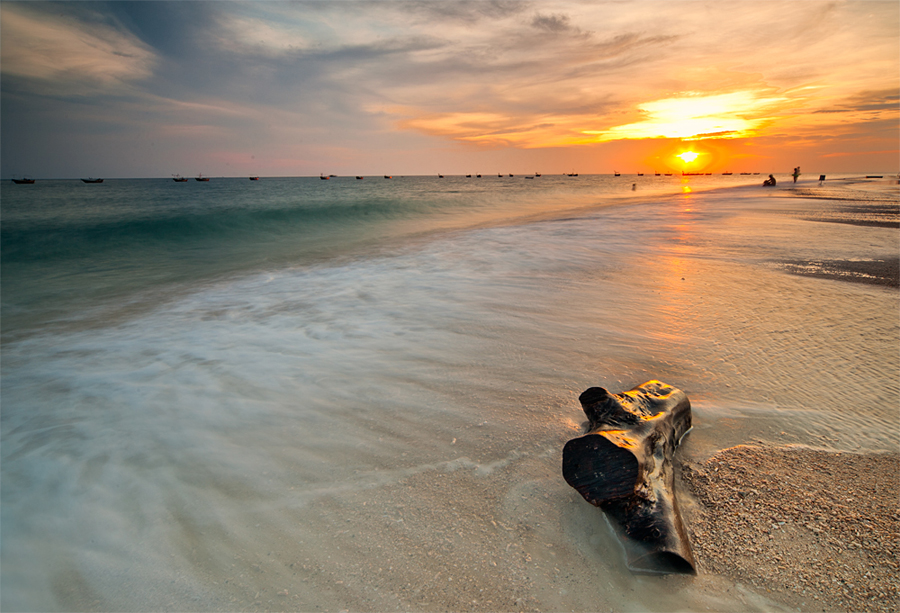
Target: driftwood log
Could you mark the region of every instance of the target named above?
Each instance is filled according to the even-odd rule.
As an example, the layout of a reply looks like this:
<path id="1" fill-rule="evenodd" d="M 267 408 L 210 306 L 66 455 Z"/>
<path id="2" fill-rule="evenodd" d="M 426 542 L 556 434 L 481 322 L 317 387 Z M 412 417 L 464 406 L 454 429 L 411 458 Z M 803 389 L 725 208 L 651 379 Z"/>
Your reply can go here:
<path id="1" fill-rule="evenodd" d="M 601 508 L 612 518 L 625 546 L 627 566 L 636 573 L 695 573 L 695 565 L 689 541 L 678 510 L 674 488 L 673 458 L 676 446 L 691 427 L 691 405 L 684 392 L 659 381 L 650 381 L 628 391 L 613 395 L 598 386 L 584 391 L 579 398 L 588 420 L 588 430 L 585 435 L 567 442 L 563 452 L 563 476 L 588 502 Z"/>

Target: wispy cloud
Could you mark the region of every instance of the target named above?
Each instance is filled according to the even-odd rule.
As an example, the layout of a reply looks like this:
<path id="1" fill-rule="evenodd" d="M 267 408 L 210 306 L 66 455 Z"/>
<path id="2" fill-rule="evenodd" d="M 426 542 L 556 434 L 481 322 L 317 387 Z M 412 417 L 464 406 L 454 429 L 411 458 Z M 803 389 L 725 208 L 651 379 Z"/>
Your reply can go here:
<path id="1" fill-rule="evenodd" d="M 152 73 L 156 58 L 151 49 L 144 45 L 135 37 L 104 25 L 90 25 L 49 12 L 33 12 L 30 6 L 6 2 L 0 5 L 0 44 L 2 48 L 2 75 L 32 80 L 36 89 L 57 94 L 83 93 L 98 89 L 107 91 L 123 83 L 149 77 Z"/>

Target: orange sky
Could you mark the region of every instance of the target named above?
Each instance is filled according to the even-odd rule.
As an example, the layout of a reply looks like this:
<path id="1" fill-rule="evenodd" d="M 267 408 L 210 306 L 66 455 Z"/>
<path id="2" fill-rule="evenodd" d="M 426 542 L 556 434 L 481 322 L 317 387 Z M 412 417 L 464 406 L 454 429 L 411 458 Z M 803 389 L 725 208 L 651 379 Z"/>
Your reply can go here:
<path id="1" fill-rule="evenodd" d="M 435 3 L 63 3 L 2 3 L 2 80 L 2 172 L 50 176 L 167 176 L 173 172 L 219 175 L 392 174 L 492 172 L 647 172 L 667 170 L 786 172 L 799 165 L 811 172 L 895 172 L 899 169 L 900 5 L 895 1 L 685 2 L 450 2 Z M 699 154 L 690 166 L 674 156 L 688 149 Z"/>

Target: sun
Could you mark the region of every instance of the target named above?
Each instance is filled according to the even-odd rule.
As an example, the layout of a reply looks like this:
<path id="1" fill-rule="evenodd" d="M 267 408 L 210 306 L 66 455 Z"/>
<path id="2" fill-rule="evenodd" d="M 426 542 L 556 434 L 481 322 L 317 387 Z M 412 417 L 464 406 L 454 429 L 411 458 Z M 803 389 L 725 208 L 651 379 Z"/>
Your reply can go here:
<path id="1" fill-rule="evenodd" d="M 674 156 L 679 158 L 686 163 L 690 163 L 694 161 L 699 157 L 698 153 L 691 151 L 686 151 Z"/>

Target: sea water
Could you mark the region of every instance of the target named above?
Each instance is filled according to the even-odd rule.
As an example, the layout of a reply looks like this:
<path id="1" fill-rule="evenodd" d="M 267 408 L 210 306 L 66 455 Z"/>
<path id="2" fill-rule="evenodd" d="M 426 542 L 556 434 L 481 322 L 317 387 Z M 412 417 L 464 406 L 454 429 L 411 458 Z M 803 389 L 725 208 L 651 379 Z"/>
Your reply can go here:
<path id="1" fill-rule="evenodd" d="M 897 292 L 873 286 L 790 276 L 777 263 L 797 259 L 864 259 L 897 253 L 897 230 L 817 223 L 784 212 L 814 205 L 760 190 L 754 177 L 454 177 L 227 179 L 182 183 L 164 180 L 50 181 L 2 187 L 2 604 L 3 610 L 99 610 L 690 609 L 779 608 L 763 596 L 712 578 L 651 578 L 631 576 L 602 517 L 560 479 L 561 445 L 580 431 L 579 392 L 596 384 L 617 392 L 656 377 L 688 392 L 696 424 L 682 452 L 697 459 L 729 445 L 755 441 L 857 451 L 891 450 L 897 441 Z"/>

